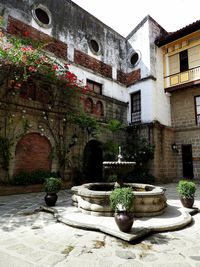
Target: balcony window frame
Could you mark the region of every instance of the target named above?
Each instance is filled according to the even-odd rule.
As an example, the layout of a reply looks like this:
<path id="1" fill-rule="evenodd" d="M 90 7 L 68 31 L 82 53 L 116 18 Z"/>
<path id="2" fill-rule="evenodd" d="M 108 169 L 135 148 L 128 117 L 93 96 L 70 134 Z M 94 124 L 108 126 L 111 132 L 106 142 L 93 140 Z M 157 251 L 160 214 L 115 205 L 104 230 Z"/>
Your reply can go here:
<path id="1" fill-rule="evenodd" d="M 188 71 L 189 69 L 189 64 L 188 53 L 188 49 L 187 49 L 185 50 L 184 50 L 180 52 L 179 53 L 179 60 L 180 72 Z"/>
<path id="2" fill-rule="evenodd" d="M 141 91 L 136 91 L 138 92 L 135 92 L 130 95 L 131 99 L 131 123 L 141 123 L 141 95 Z M 133 114 L 136 114 L 139 113 L 139 116 L 140 118 L 135 120 L 134 122 L 133 118 Z M 135 106 L 134 104 L 135 102 Z"/>

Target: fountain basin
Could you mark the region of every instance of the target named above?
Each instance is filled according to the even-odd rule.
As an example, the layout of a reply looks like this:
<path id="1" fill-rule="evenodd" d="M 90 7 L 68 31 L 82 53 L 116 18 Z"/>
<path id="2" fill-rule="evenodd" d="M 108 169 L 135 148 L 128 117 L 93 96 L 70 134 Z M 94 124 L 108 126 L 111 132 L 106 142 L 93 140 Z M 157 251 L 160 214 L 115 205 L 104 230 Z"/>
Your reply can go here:
<path id="1" fill-rule="evenodd" d="M 111 208 L 109 204 L 109 197 L 111 192 L 114 188 L 114 183 L 90 183 L 77 186 L 75 186 L 71 189 L 73 193 L 72 197 L 73 205 L 78 207 L 82 213 L 94 215 L 99 216 L 113 216 L 114 212 Z M 133 188 L 134 195 L 135 195 L 133 208 L 135 217 L 149 217 L 159 215 L 163 213 L 167 205 L 166 203 L 165 190 L 164 188 L 147 184 L 131 183 L 124 183 L 123 186 Z"/>

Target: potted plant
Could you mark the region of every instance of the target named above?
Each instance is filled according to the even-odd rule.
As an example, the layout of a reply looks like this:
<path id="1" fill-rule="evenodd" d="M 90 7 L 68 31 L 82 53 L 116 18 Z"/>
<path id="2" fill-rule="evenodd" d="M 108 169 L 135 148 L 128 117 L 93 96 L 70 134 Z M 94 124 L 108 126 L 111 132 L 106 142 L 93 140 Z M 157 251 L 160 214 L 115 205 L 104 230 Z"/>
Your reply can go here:
<path id="1" fill-rule="evenodd" d="M 192 207 L 194 203 L 194 199 L 196 188 L 196 184 L 194 182 L 185 180 L 180 180 L 178 185 L 177 188 L 178 194 L 179 192 L 181 202 L 184 207 L 188 208 L 192 208 Z"/>
<path id="2" fill-rule="evenodd" d="M 44 189 L 47 194 L 45 196 L 45 201 L 48 206 L 55 206 L 55 204 L 57 200 L 58 196 L 57 195 L 58 191 L 60 190 L 62 186 L 62 182 L 60 178 L 50 177 L 51 178 L 47 178 L 44 184 Z"/>
<path id="3" fill-rule="evenodd" d="M 110 204 L 111 208 L 115 211 L 115 221 L 119 228 L 122 232 L 130 232 L 133 224 L 134 219 L 133 218 L 133 209 L 134 195 L 132 189 L 128 187 L 118 187 L 120 188 L 116 188 L 111 192 L 110 197 Z"/>

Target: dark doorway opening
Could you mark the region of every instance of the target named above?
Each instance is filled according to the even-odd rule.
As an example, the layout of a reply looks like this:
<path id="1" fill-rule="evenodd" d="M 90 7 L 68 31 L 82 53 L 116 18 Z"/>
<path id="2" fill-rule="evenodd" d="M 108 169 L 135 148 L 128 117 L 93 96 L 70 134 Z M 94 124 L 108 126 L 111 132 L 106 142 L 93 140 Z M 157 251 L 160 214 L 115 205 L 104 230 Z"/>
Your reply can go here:
<path id="1" fill-rule="evenodd" d="M 90 140 L 86 145 L 84 150 L 83 161 L 83 171 L 84 177 L 87 182 L 102 182 L 103 180 L 103 176 L 102 172 L 103 168 L 103 163 L 102 165 L 103 159 L 102 146 L 100 142 L 95 140 Z"/>
<path id="2" fill-rule="evenodd" d="M 187 179 L 193 179 L 194 177 L 193 170 L 193 166 L 192 149 L 192 145 L 188 144 L 190 145 L 182 145 L 182 159 L 183 173 L 183 177 Z"/>

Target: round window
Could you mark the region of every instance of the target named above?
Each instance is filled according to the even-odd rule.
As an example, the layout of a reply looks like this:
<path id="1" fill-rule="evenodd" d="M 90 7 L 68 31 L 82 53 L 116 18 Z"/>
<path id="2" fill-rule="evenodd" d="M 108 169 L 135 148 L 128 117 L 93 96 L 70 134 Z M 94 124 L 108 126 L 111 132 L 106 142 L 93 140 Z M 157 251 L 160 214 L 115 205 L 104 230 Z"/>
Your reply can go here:
<path id="1" fill-rule="evenodd" d="M 93 39 L 90 41 L 90 43 L 91 47 L 93 51 L 93 52 L 98 53 L 100 51 L 100 47 L 97 41 Z"/>
<path id="2" fill-rule="evenodd" d="M 131 55 L 130 60 L 130 62 L 132 66 L 136 66 L 139 61 L 140 58 L 138 53 L 136 52 L 135 52 Z"/>
<path id="3" fill-rule="evenodd" d="M 35 11 L 36 16 L 39 21 L 44 24 L 48 25 L 50 21 L 50 19 L 47 13 L 47 11 L 46 13 L 43 9 L 39 8 L 36 8 Z"/>
<path id="4" fill-rule="evenodd" d="M 44 6 L 40 5 L 39 5 L 33 9 L 32 12 L 33 16 L 36 21 L 41 27 L 45 27 L 46 28 L 50 27 L 51 21 L 51 14 L 49 10 Z"/>

